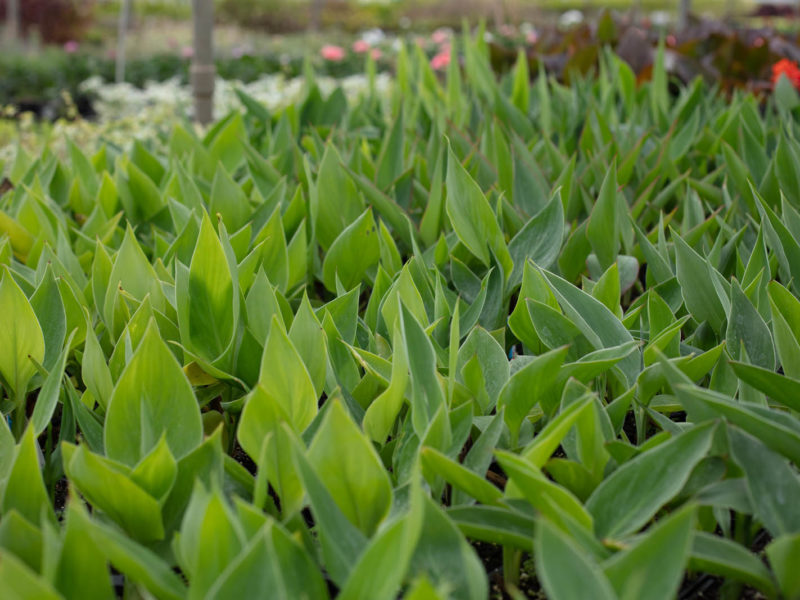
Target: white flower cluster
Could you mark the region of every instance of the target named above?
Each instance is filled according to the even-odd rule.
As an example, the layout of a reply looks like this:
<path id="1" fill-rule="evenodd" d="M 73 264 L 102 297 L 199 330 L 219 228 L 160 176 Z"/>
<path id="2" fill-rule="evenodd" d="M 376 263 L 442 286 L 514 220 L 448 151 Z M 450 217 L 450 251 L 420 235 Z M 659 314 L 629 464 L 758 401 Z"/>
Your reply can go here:
<path id="1" fill-rule="evenodd" d="M 97 78 L 91 78 L 82 84 L 82 89 L 95 95 L 97 99 L 94 104 L 100 122 L 105 123 L 145 114 L 158 117 L 171 116 L 178 118 L 190 117 L 192 113 L 192 96 L 190 86 L 181 84 L 177 79 L 149 83 L 142 89 L 123 83 L 105 84 Z M 306 81 L 303 77 L 287 78 L 280 74 L 271 74 L 247 84 L 236 81 L 217 80 L 215 90 L 215 117 L 220 118 L 232 110 L 242 108 L 235 90 L 240 89 L 263 104 L 271 111 L 279 110 L 293 103 L 301 101 L 306 91 Z M 365 75 L 353 75 L 340 79 L 320 77 L 315 80 L 323 94 L 327 95 L 340 86 L 349 100 L 354 100 L 368 91 L 369 81 Z M 376 92 L 384 96 L 392 82 L 389 74 L 380 74 L 375 78 Z"/>
<path id="2" fill-rule="evenodd" d="M 191 118 L 193 110 L 191 88 L 177 79 L 148 83 L 142 90 L 127 83 L 107 84 L 95 76 L 82 84 L 83 90 L 95 94 L 94 106 L 97 116 L 91 120 L 59 120 L 52 123 L 33 121 L 31 115 L 19 115 L 16 120 L 0 121 L 0 174 L 11 165 L 20 147 L 30 155 L 37 155 L 46 146 L 59 156 L 66 157 L 66 138 L 70 139 L 87 152 L 95 152 L 104 142 L 120 150 L 128 150 L 136 139 L 158 140 L 161 134 L 168 132 L 176 121 Z M 215 116 L 220 119 L 232 110 L 243 109 L 235 90 L 240 89 L 263 104 L 274 113 L 293 103 L 301 102 L 307 90 L 305 78 L 287 78 L 281 75 L 269 75 L 247 84 L 218 79 L 215 92 Z M 364 75 L 354 75 L 340 79 L 318 76 L 316 82 L 325 97 L 340 86 L 349 101 L 355 101 L 369 91 L 369 78 Z M 387 100 L 392 80 L 386 73 L 375 76 L 375 93 Z"/>

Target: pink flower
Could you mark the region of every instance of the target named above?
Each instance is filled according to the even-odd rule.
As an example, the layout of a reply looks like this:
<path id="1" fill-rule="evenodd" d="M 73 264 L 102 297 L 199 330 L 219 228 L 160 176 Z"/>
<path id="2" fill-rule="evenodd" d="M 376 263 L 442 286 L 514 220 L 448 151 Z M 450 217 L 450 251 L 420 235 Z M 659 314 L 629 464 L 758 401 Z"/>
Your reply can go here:
<path id="1" fill-rule="evenodd" d="M 450 63 L 451 59 L 451 55 L 449 50 L 448 50 L 437 53 L 431 60 L 431 67 L 435 70 L 442 70 L 446 68 Z"/>
<path id="2" fill-rule="evenodd" d="M 516 32 L 513 26 L 506 24 L 502 24 L 497 28 L 500 34 L 506 37 L 513 37 Z"/>
<path id="3" fill-rule="evenodd" d="M 370 55 L 372 59 L 376 61 L 380 59 L 382 57 L 382 53 L 380 49 L 376 48 L 375 48 L 371 50 Z"/>
<path id="4" fill-rule="evenodd" d="M 190 46 L 184 46 L 181 50 L 181 55 L 184 59 L 188 59 L 193 57 L 194 52 L 192 47 Z"/>
<path id="5" fill-rule="evenodd" d="M 345 56 L 345 52 L 344 48 L 338 46 L 332 45 L 324 45 L 321 49 L 320 53 L 322 57 L 326 60 L 336 62 L 343 60 Z"/>
<path id="6" fill-rule="evenodd" d="M 64 43 L 63 48 L 66 53 L 72 54 L 78 51 L 79 45 L 77 41 L 73 40 L 70 40 Z"/>
<path id="7" fill-rule="evenodd" d="M 361 54 L 366 53 L 370 48 L 370 44 L 365 40 L 361 39 L 354 42 L 352 46 L 352 50 L 356 53 Z"/>
<path id="8" fill-rule="evenodd" d="M 526 42 L 531 45 L 536 44 L 538 40 L 538 35 L 536 31 L 535 30 L 531 30 L 527 32 L 526 37 Z"/>
<path id="9" fill-rule="evenodd" d="M 435 44 L 439 45 L 443 44 L 449 41 L 450 35 L 449 30 L 442 28 L 435 30 L 431 36 L 431 39 Z"/>

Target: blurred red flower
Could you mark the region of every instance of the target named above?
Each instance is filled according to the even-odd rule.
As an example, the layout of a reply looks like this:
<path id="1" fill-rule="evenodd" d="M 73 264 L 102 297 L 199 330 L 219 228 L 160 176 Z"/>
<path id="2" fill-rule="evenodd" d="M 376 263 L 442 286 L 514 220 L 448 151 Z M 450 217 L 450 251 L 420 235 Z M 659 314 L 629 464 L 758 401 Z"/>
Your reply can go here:
<path id="1" fill-rule="evenodd" d="M 321 48 L 320 53 L 323 59 L 330 61 L 338 62 L 344 59 L 346 53 L 344 49 L 338 46 L 332 45 L 326 45 Z"/>
<path id="2" fill-rule="evenodd" d="M 448 49 L 440 52 L 434 56 L 431 60 L 431 67 L 435 70 L 443 70 L 450 64 L 451 58 L 450 50 Z"/>
<path id="3" fill-rule="evenodd" d="M 367 41 L 362 39 L 357 41 L 353 43 L 352 48 L 355 53 L 366 53 L 370 49 L 370 45 Z"/>
<path id="4" fill-rule="evenodd" d="M 800 69 L 796 62 L 786 59 L 782 59 L 772 66 L 772 81 L 773 85 L 776 85 L 781 76 L 784 74 L 796 89 L 800 90 Z"/>

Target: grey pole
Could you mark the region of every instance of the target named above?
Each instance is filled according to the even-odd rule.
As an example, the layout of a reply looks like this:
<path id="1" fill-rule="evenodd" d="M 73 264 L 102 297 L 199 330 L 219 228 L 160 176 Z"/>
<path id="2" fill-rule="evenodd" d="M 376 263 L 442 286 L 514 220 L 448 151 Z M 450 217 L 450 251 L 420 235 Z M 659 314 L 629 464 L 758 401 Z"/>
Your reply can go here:
<path id="1" fill-rule="evenodd" d="M 209 124 L 213 119 L 213 100 L 215 77 L 215 68 L 213 60 L 213 0 L 192 0 L 193 6 L 194 44 L 193 60 L 190 73 L 194 96 L 195 118 L 200 124 Z"/>
<path id="2" fill-rule="evenodd" d="M 19 39 L 20 29 L 20 4 L 19 0 L 7 0 L 6 5 L 6 21 L 5 26 L 6 42 L 15 46 Z"/>
<path id="3" fill-rule="evenodd" d="M 689 20 L 691 8 L 691 0 L 679 0 L 678 21 L 678 30 L 681 31 L 687 28 L 689 24 Z"/>
<path id="4" fill-rule="evenodd" d="M 123 0 L 119 17 L 118 26 L 118 39 L 115 70 L 115 79 L 117 83 L 123 82 L 125 78 L 126 54 L 126 39 L 129 26 L 131 11 L 131 6 L 132 0 Z"/>

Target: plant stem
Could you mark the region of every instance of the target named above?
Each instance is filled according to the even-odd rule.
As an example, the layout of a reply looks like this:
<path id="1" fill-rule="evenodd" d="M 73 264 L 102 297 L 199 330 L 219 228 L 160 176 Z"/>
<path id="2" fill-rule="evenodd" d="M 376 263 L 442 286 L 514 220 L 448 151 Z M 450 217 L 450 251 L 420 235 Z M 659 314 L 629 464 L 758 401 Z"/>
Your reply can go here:
<path id="1" fill-rule="evenodd" d="M 511 585 L 518 586 L 519 580 L 520 566 L 522 554 L 521 550 L 504 546 L 503 549 L 503 579 L 506 586 Z"/>

